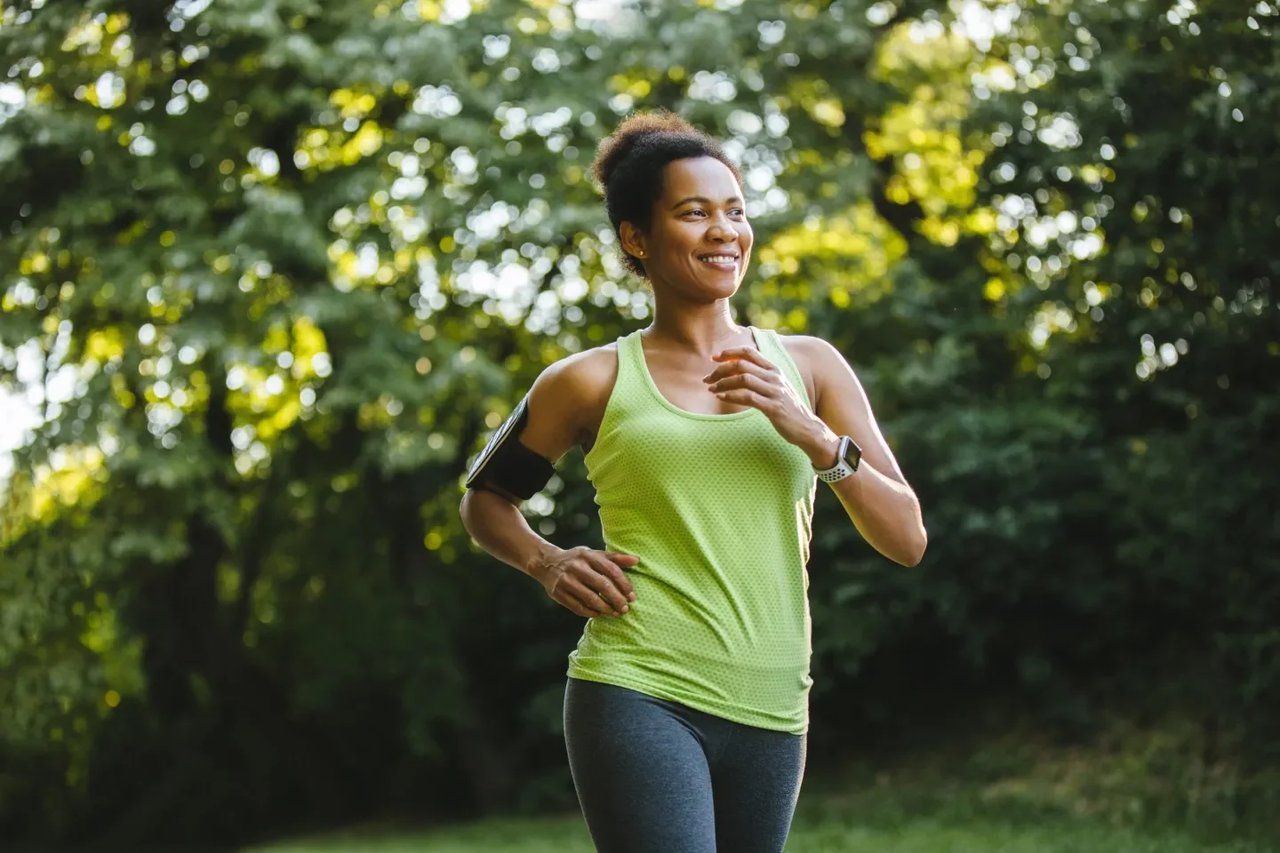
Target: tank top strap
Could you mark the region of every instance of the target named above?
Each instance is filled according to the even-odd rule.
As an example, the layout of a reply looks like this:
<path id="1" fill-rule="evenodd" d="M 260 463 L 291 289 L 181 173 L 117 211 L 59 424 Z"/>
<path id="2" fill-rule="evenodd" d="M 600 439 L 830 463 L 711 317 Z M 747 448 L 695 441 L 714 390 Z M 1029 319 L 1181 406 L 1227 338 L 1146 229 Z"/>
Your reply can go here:
<path id="1" fill-rule="evenodd" d="M 762 329 L 758 327 L 753 327 L 758 334 L 758 341 L 765 357 L 778 366 L 793 389 L 806 406 L 812 410 L 812 404 L 801 372 L 785 346 L 779 334 L 771 329 Z"/>
<path id="2" fill-rule="evenodd" d="M 638 393 L 643 392 L 645 383 L 643 357 L 641 346 L 640 330 L 636 330 L 617 339 L 618 372 L 615 381 L 614 394 L 631 399 Z"/>
<path id="3" fill-rule="evenodd" d="M 601 426 L 601 435 L 605 434 L 606 427 L 649 407 L 648 394 L 640 345 L 639 329 L 616 339 L 617 371 Z"/>

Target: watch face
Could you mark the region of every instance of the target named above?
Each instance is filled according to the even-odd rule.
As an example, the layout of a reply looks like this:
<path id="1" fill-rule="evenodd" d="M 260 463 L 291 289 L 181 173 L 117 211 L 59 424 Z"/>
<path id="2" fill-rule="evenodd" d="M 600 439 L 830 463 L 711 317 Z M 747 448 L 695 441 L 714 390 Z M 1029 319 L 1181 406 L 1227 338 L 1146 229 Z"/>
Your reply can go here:
<path id="1" fill-rule="evenodd" d="M 861 456 L 861 449 L 858 444 L 848 437 L 844 437 L 840 446 L 840 452 L 841 460 L 845 462 L 851 469 L 856 470 L 859 464 Z"/>

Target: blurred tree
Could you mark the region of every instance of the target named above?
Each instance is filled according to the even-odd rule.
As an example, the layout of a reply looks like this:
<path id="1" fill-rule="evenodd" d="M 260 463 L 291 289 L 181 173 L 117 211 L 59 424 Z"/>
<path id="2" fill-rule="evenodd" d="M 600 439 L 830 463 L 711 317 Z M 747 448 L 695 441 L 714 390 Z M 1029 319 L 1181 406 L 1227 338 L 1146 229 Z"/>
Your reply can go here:
<path id="1" fill-rule="evenodd" d="M 1280 261 L 1256 248 L 1267 244 L 1280 224 L 1276 146 L 1280 124 L 1278 12 L 1274 3 L 1064 3 L 1027 7 L 992 49 L 1009 68 L 974 119 L 977 126 L 996 127 L 1001 147 L 989 174 L 993 203 L 1001 211 L 995 248 L 1005 265 L 1019 269 L 1021 279 L 1003 299 L 1035 307 L 1029 341 L 1052 380 L 1045 387 L 1054 406 L 1089 412 L 1094 425 L 1086 460 L 1101 473 L 1101 489 L 1073 500 L 1097 502 L 1088 537 L 1106 543 L 1097 568 L 1118 578 L 1123 598 L 1097 601 L 1093 642 L 1168 658 L 1175 672 L 1198 671 L 1219 697 L 1226 719 L 1244 713 L 1261 737 L 1252 744 L 1276 759 L 1272 709 L 1280 695 L 1273 613 L 1280 602 L 1280 514 L 1269 472 L 1280 470 L 1280 452 L 1268 438 L 1280 425 L 1280 397 L 1273 379 L 1280 356 L 1280 320 L 1273 297 Z"/>

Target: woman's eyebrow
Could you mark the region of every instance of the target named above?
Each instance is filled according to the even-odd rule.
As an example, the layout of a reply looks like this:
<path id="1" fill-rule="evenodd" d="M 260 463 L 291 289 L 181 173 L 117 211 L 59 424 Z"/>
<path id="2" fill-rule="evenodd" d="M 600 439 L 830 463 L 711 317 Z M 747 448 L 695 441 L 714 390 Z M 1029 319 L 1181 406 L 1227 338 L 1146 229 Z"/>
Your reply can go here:
<path id="1" fill-rule="evenodd" d="M 684 198 L 672 205 L 670 209 L 673 210 L 683 205 L 694 202 L 708 205 L 712 203 L 709 198 L 698 196 L 694 196 Z M 725 200 L 724 204 L 741 204 L 742 200 L 736 195 Z"/>

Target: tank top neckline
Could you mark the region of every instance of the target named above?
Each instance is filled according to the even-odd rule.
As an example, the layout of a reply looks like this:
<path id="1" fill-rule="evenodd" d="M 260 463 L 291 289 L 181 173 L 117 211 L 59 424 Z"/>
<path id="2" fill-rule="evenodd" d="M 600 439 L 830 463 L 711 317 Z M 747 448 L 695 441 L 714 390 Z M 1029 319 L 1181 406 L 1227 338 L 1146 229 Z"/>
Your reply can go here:
<path id="1" fill-rule="evenodd" d="M 662 406 L 678 416 L 696 420 L 720 421 L 737 420 L 759 413 L 755 408 L 746 408 L 739 412 L 723 413 L 702 413 L 690 411 L 675 405 L 663 394 L 650 372 L 644 352 L 641 332 L 644 330 L 637 330 L 633 335 L 634 358 L 645 383 L 652 395 Z M 758 350 L 763 354 L 762 340 L 764 336 L 762 331 L 748 324 L 753 342 Z"/>

